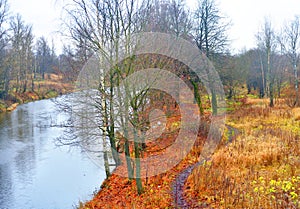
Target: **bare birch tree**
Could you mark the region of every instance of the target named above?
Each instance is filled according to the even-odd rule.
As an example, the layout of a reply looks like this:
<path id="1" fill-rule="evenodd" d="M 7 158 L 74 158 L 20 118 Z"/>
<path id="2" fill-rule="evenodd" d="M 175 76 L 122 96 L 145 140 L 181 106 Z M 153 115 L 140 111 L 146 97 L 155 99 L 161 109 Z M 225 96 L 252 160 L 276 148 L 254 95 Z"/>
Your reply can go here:
<path id="1" fill-rule="evenodd" d="M 270 20 L 266 18 L 263 26 L 261 30 L 257 35 L 258 47 L 264 52 L 262 60 L 262 71 L 265 76 L 264 80 L 266 89 L 265 90 L 270 99 L 269 107 L 273 107 L 274 105 L 274 85 L 275 77 L 272 64 L 272 60 L 276 47 L 277 42 L 276 41 L 275 33 Z"/>
<path id="2" fill-rule="evenodd" d="M 122 113 L 129 114 L 132 105 L 131 101 L 125 101 L 121 104 L 116 101 L 115 95 L 120 92 L 118 86 L 124 77 L 132 73 L 133 69 L 130 63 L 122 65 L 128 67 L 121 70 L 120 62 L 124 62 L 121 57 L 129 56 L 132 50 L 131 39 L 131 35 L 137 28 L 133 21 L 136 17 L 139 5 L 135 0 L 109 1 L 93 1 L 81 0 L 77 1 L 73 0 L 73 5 L 67 9 L 68 17 L 70 22 L 66 23 L 72 38 L 77 45 L 84 42 L 86 47 L 90 50 L 94 51 L 98 57 L 97 61 L 99 65 L 94 67 L 100 69 L 91 80 L 98 82 L 94 87 L 99 93 L 96 97 L 92 94 L 87 93 L 87 97 L 94 101 L 94 106 L 99 117 L 100 122 L 98 126 L 101 132 L 104 149 L 109 145 L 111 149 L 112 155 L 117 166 L 121 163 L 117 149 L 117 137 L 116 135 L 117 127 L 128 127 L 130 122 L 128 117 L 116 113 L 120 108 Z M 126 128 L 122 132 L 125 140 L 125 148 L 124 150 L 129 180 L 134 177 L 134 166 L 129 147 L 129 134 Z M 137 144 L 137 139 L 134 139 L 135 149 L 135 170 L 138 193 L 142 193 L 142 184 L 138 166 L 140 148 Z M 106 150 L 104 153 L 104 160 L 107 176 L 110 175 L 108 159 Z M 131 99 L 125 91 L 125 100 Z M 106 66 L 107 69 L 101 70 L 101 66 Z M 90 82 L 88 78 L 84 82 Z M 86 89 L 85 93 L 92 89 Z M 137 123 L 131 123 L 134 127 Z M 130 62 L 129 58 L 126 62 Z M 108 62 L 108 65 L 103 64 Z"/>

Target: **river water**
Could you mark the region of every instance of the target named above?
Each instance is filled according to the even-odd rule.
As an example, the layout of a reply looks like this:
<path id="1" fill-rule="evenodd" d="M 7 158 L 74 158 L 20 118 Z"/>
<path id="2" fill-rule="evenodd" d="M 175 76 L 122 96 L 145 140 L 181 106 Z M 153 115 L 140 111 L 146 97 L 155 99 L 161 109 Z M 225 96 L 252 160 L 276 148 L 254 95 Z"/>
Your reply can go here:
<path id="1" fill-rule="evenodd" d="M 63 134 L 64 128 L 51 126 L 53 122 L 58 123 L 67 119 L 66 113 L 57 112 L 54 103 L 50 100 L 42 100 L 18 106 L 16 110 L 11 113 L 0 114 L 0 209 L 64 209 L 73 208 L 78 205 L 78 201 L 83 201 L 92 198 L 93 192 L 98 189 L 105 177 L 105 171 L 98 166 L 78 147 L 60 146 L 56 146 L 55 140 Z M 103 158 L 99 158 L 99 162 Z"/>

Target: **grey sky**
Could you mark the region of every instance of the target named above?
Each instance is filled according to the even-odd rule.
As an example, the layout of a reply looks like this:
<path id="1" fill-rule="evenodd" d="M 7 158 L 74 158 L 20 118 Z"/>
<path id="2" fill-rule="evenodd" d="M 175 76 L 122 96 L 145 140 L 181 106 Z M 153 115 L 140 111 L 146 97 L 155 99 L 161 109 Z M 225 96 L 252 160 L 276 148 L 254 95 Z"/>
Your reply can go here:
<path id="1" fill-rule="evenodd" d="M 292 19 L 296 14 L 300 15 L 300 0 L 221 0 L 217 0 L 221 12 L 231 20 L 232 26 L 229 32 L 229 37 L 232 41 L 231 47 L 236 53 L 244 47 L 248 49 L 254 47 L 255 47 L 255 35 L 259 29 L 263 22 L 265 17 L 271 18 L 274 27 L 279 30 L 285 21 Z M 12 13 L 20 13 L 27 24 L 32 24 L 34 33 L 36 37 L 45 36 L 50 42 L 53 38 L 59 52 L 61 51 L 62 42 L 58 33 L 54 33 L 60 30 L 60 20 L 63 2 L 67 2 L 67 0 L 8 0 Z M 194 0 L 187 0 L 188 5 L 193 5 Z"/>

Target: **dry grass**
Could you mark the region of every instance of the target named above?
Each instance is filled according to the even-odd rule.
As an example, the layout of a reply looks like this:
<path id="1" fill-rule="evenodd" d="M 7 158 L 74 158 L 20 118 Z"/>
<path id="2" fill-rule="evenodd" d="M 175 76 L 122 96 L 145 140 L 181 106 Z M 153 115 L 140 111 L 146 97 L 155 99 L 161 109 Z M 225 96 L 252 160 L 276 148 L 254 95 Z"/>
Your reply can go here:
<path id="1" fill-rule="evenodd" d="M 74 87 L 73 83 L 69 82 L 65 82 L 63 76 L 61 75 L 50 74 L 46 74 L 43 81 L 41 77 L 36 79 L 34 82 L 34 89 L 31 89 L 31 81 L 28 81 L 27 91 L 23 92 L 16 92 L 16 81 L 14 80 L 10 81 L 10 90 L 5 100 L 0 100 L 0 113 L 2 112 L 11 111 L 15 109 L 18 104 L 20 104 L 38 100 L 42 99 L 46 99 L 56 97 L 63 94 L 69 93 L 74 91 Z"/>
<path id="2" fill-rule="evenodd" d="M 292 111 L 293 116 L 294 120 L 299 121 L 300 119 L 300 108 L 294 108 Z"/>
<path id="3" fill-rule="evenodd" d="M 191 199 L 196 198 L 198 203 L 204 202 L 216 208 L 300 208 L 300 126 L 299 122 L 300 108 L 294 109 L 290 109 L 282 105 L 275 109 L 271 109 L 265 106 L 265 102 L 257 103 L 257 99 L 256 102 L 251 101 L 251 106 L 237 111 L 229 117 L 229 124 L 240 129 L 241 133 L 237 139 L 232 143 L 225 147 L 220 148 L 214 155 L 210 161 L 195 169 L 186 184 L 186 196 Z"/>
<path id="4" fill-rule="evenodd" d="M 290 109 L 281 101 L 277 101 L 277 109 L 272 109 L 268 107 L 267 101 L 255 99 L 229 116 L 228 124 L 240 130 L 239 136 L 230 144 L 224 144 L 227 140 L 225 131 L 222 144 L 211 160 L 196 168 L 189 177 L 185 185 L 186 196 L 189 201 L 191 208 L 205 207 L 222 208 L 300 208 L 300 202 L 300 135 L 300 123 L 298 119 L 300 109 Z M 177 174 L 189 165 L 197 162 L 203 140 L 199 137 L 198 141 L 192 150 L 182 162 L 171 170 L 161 175 L 143 180 L 144 194 L 137 196 L 135 189 L 135 183 L 117 176 L 112 177 L 103 184 L 102 189 L 91 201 L 85 204 L 83 208 L 172 208 L 171 186 Z M 203 132 L 207 131 L 207 127 L 202 127 Z"/>

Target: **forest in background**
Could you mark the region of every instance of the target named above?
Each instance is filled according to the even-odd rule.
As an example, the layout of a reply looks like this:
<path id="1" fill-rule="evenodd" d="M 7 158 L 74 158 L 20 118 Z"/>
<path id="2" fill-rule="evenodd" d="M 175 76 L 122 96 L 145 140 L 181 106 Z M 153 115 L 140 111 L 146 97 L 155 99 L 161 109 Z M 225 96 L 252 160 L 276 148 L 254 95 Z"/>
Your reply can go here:
<path id="1" fill-rule="evenodd" d="M 215 1 L 200 1 L 198 8 L 193 11 L 185 5 L 184 1 L 143 1 L 140 6 L 133 5 L 130 23 L 130 33 L 146 31 L 170 33 L 189 40 L 198 46 L 214 64 L 222 80 L 227 95 L 229 99 L 238 95 L 239 88 L 247 88 L 248 92 L 262 98 L 269 97 L 271 107 L 275 98 L 286 98 L 290 106 L 298 105 L 298 77 L 300 21 L 298 15 L 292 20 L 287 20 L 287 24 L 282 27 L 281 31 L 274 31 L 271 19 L 266 18 L 260 30 L 255 34 L 257 41 L 257 47 L 232 55 L 230 51 L 230 37 L 226 36 L 231 23 L 229 19 L 222 15 L 222 11 L 219 10 Z M 83 20 L 89 17 L 80 12 L 80 8 L 97 6 L 97 2 L 89 3 L 80 1 L 66 8 L 66 16 L 64 22 L 64 35 L 69 36 L 72 41 L 73 45 L 64 46 L 62 54 L 56 55 L 54 40 L 48 40 L 44 37 L 34 37 L 34 30 L 30 24 L 24 22 L 19 14 L 11 14 L 7 0 L 1 0 L 0 7 L 0 28 L 1 58 L 0 75 L 1 79 L 0 86 L 0 94 L 1 104 L 4 105 L 6 100 L 18 101 L 15 95 L 30 92 L 39 95 L 41 83 L 45 78 L 45 74 L 54 74 L 63 76 L 63 82 L 75 81 L 78 73 L 84 64 L 97 48 L 96 43 L 92 44 L 92 38 L 97 41 L 96 37 L 90 37 L 94 34 L 87 35 L 84 27 L 78 28 Z M 207 4 L 208 11 L 201 10 L 201 4 Z M 113 20 L 117 23 L 122 24 L 121 20 Z M 120 35 L 124 33 L 119 25 Z M 106 14 L 105 19 L 111 18 Z M 117 4 L 122 5 L 122 1 Z"/>
<path id="2" fill-rule="evenodd" d="M 72 83 L 75 81 L 79 71 L 82 67 L 86 60 L 81 53 L 79 48 L 68 46 L 64 46 L 62 54 L 57 54 L 54 40 L 48 40 L 43 36 L 38 38 L 34 34 L 34 30 L 31 24 L 24 22 L 23 18 L 18 14 L 12 14 L 9 5 L 9 1 L 5 0 L 1 0 L 0 3 L 0 88 L 0 108 L 2 112 L 13 103 L 22 103 L 40 99 L 54 97 L 72 91 Z"/>
<path id="3" fill-rule="evenodd" d="M 227 32 L 231 24 L 218 8 L 217 2 L 213 0 L 199 0 L 196 8 L 192 9 L 187 7 L 184 1 L 174 0 L 145 0 L 138 3 L 133 0 L 98 1 L 78 0 L 66 6 L 63 22 L 63 32 L 72 41 L 72 45 L 65 46 L 62 55 L 55 55 L 55 45 L 42 37 L 35 39 L 32 27 L 26 24 L 19 15 L 10 16 L 8 1 L 1 0 L 0 9 L 1 52 L 0 69 L 0 105 L 6 107 L 11 103 L 22 103 L 30 100 L 21 99 L 23 94 L 37 95 L 37 99 L 46 98 L 45 93 L 54 96 L 65 92 L 50 83 L 56 78 L 57 83 L 74 83 L 83 65 L 97 52 L 110 58 L 114 58 L 120 56 L 119 45 L 129 55 L 131 49 L 128 41 L 134 33 L 145 32 L 158 32 L 171 34 L 192 42 L 212 62 L 222 81 L 228 106 L 227 110 L 234 110 L 228 119 L 231 126 L 239 129 L 243 138 L 230 146 L 225 146 L 230 137 L 223 137 L 223 145 L 213 158 L 213 162 L 199 166 L 189 178 L 186 190 L 192 190 L 187 195 L 201 202 L 203 197 L 208 204 L 214 204 L 218 207 L 229 207 L 261 205 L 263 207 L 299 207 L 299 192 L 295 187 L 299 182 L 299 166 L 297 159 L 299 155 L 298 136 L 299 118 L 293 116 L 292 108 L 299 107 L 299 88 L 298 84 L 300 31 L 300 20 L 298 16 L 283 26 L 281 31 L 275 31 L 271 19 L 265 18 L 264 23 L 256 34 L 257 47 L 231 55 L 230 42 Z M 124 123 L 130 123 L 137 128 L 136 138 L 132 144 L 124 137 L 123 147 L 124 159 L 118 158 L 119 147 L 115 121 L 113 104 L 115 95 L 113 82 L 118 82 L 131 74 L 135 66 L 139 66 L 145 58 L 150 60 L 145 67 L 168 66 L 178 75 L 185 74 L 189 71 L 181 72 L 177 67 L 182 65 L 154 55 L 143 57 L 133 57 L 115 65 L 109 75 L 102 80 L 98 90 L 106 97 L 98 102 L 97 110 L 104 125 L 99 128 L 104 137 L 103 143 L 108 145 L 116 164 L 121 169 L 127 170 L 128 177 L 125 181 L 112 173 L 106 160 L 106 173 L 109 180 L 104 183 L 101 190 L 92 201 L 86 204 L 88 208 L 100 208 L 111 201 L 120 205 L 139 207 L 143 204 L 168 207 L 172 201 L 169 192 L 174 176 L 188 165 L 197 162 L 203 136 L 199 136 L 198 143 L 180 165 L 169 172 L 153 178 L 145 179 L 141 178 L 139 157 L 146 156 L 158 148 L 146 142 L 138 143 L 147 124 L 141 127 L 140 117 L 145 107 L 139 99 L 128 97 L 134 101 L 124 106 L 126 112 L 134 113 L 129 120 L 125 117 Z M 184 82 L 190 82 L 195 94 L 195 98 L 202 116 L 209 122 L 209 116 L 216 114 L 219 96 L 214 91 L 207 93 L 202 82 L 192 75 Z M 168 117 L 168 125 L 173 133 L 177 132 L 179 117 Z M 177 107 L 172 107 L 167 95 L 163 95 L 167 100 L 161 107 L 170 106 L 170 112 L 179 113 Z M 120 185 L 124 186 L 124 194 L 127 199 L 123 202 L 117 199 Z M 157 96 L 156 92 L 150 95 L 143 92 L 140 94 L 151 99 Z M 224 186 L 221 192 L 215 187 L 213 181 Z M 201 134 L 207 133 L 207 127 L 201 127 Z M 173 137 L 168 137 L 165 143 L 172 143 Z M 273 122 L 276 117 L 284 120 Z M 262 149 L 259 144 L 265 145 L 266 150 Z M 288 136 L 284 141 L 283 132 Z M 260 156 L 254 153 L 261 150 Z M 204 171 L 218 171 L 208 173 Z"/>

